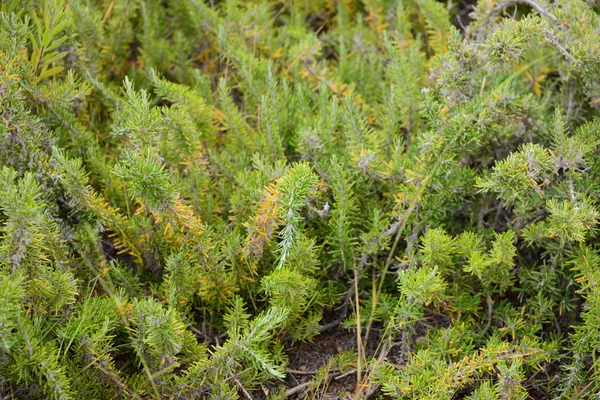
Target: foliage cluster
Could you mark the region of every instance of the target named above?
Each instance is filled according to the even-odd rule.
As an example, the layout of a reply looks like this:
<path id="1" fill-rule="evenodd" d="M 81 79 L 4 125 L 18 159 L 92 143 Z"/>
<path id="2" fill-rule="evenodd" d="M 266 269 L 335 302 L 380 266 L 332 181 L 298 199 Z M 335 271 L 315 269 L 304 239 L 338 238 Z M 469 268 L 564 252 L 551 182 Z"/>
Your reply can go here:
<path id="1" fill-rule="evenodd" d="M 600 392 L 600 249 L 597 232 L 600 185 L 600 20 L 598 4 L 592 0 L 481 0 L 477 3 L 425 0 L 4 0 L 0 6 L 0 397 L 17 399 L 322 398 L 329 393 L 341 398 L 471 399 L 592 398 Z M 291 347 L 335 334 L 350 337 L 354 344 L 303 374 L 289 365 Z"/>

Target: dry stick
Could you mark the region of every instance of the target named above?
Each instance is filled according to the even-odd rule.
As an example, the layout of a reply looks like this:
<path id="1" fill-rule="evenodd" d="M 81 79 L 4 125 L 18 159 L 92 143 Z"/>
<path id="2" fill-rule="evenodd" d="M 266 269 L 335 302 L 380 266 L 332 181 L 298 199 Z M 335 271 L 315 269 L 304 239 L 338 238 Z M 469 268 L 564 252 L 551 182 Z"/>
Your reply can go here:
<path id="1" fill-rule="evenodd" d="M 547 30 L 544 32 L 546 38 L 565 58 L 571 62 L 575 62 L 576 60 L 558 41 L 554 35 L 551 30 Z"/>
<path id="2" fill-rule="evenodd" d="M 361 328 L 360 307 L 359 303 L 358 278 L 358 270 L 354 267 L 354 289 L 356 313 L 357 341 L 357 372 L 356 387 L 355 389 L 357 397 L 360 393 L 361 373 L 361 366 L 364 355 L 364 351 L 362 339 Z"/>
<path id="3" fill-rule="evenodd" d="M 307 382 L 296 386 L 292 388 L 287 391 L 285 397 L 289 397 L 293 395 L 297 394 L 308 387 L 309 387 L 312 382 Z M 333 379 L 338 380 L 357 372 L 357 370 L 355 369 L 341 374 L 333 378 Z"/>
<path id="4" fill-rule="evenodd" d="M 557 21 L 557 17 L 536 3 L 532 0 L 513 0 L 502 3 L 495 6 L 488 15 L 489 16 L 504 10 L 511 6 L 520 4 L 524 4 L 529 6 L 537 12 L 537 13 L 550 19 L 553 21 Z"/>
<path id="5" fill-rule="evenodd" d="M 518 3 L 522 3 L 528 5 L 538 12 L 540 14 L 549 18 L 554 21 L 556 21 L 557 17 L 549 12 L 543 8 L 538 4 L 532 0 L 519 0 L 514 2 Z"/>
<path id="6" fill-rule="evenodd" d="M 296 386 L 292 388 L 287 391 L 285 397 L 289 397 L 294 395 L 300 392 L 306 388 L 311 384 L 311 382 L 307 382 Z"/>
<path id="7" fill-rule="evenodd" d="M 244 395 L 248 400 L 252 400 L 253 398 L 243 385 L 235 375 L 232 375 L 232 377 L 236 385 L 241 390 Z"/>
<path id="8" fill-rule="evenodd" d="M 328 331 L 336 327 L 342 322 L 346 319 L 346 313 L 342 311 L 342 315 L 337 319 L 324 325 L 323 325 L 319 328 L 319 332 L 320 334 Z"/>
<path id="9" fill-rule="evenodd" d="M 194 326 L 190 325 L 192 326 L 189 326 L 190 330 L 192 331 L 203 340 L 206 342 L 211 342 L 213 341 L 219 345 L 219 340 L 217 339 L 222 339 L 228 336 L 226 332 L 220 334 L 213 337 L 203 332 Z"/>
<path id="10" fill-rule="evenodd" d="M 284 370 L 288 373 L 298 375 L 314 375 L 319 373 L 321 371 L 319 370 L 301 370 L 289 369 Z M 331 369 L 330 371 L 331 373 L 335 372 L 339 372 L 339 370 L 337 369 Z"/>
<path id="11" fill-rule="evenodd" d="M 334 380 L 338 380 L 344 378 L 357 372 L 357 371 L 358 370 L 354 369 L 341 374 L 335 377 L 334 376 Z"/>

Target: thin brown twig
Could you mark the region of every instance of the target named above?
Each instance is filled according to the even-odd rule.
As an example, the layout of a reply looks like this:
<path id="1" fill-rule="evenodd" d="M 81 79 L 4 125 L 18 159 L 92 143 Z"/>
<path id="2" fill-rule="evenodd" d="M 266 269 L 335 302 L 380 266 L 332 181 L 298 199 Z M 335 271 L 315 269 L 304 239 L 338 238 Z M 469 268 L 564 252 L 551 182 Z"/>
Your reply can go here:
<path id="1" fill-rule="evenodd" d="M 289 373 L 297 375 L 313 375 L 317 374 L 321 371 L 319 370 L 302 370 L 290 369 L 286 369 L 286 372 Z M 338 372 L 339 372 L 339 369 L 331 369 L 330 371 L 331 373 Z"/>
<path id="2" fill-rule="evenodd" d="M 252 400 L 253 398 L 243 385 L 235 375 L 232 376 L 232 377 L 237 387 L 241 390 L 244 395 L 248 400 Z"/>
<path id="3" fill-rule="evenodd" d="M 534 1 L 532 0 L 517 0 L 519 1 L 515 1 L 515 3 L 522 3 L 530 6 L 531 7 L 541 15 L 545 16 L 549 18 L 554 21 L 556 21 L 557 17 L 542 7 Z"/>
<path id="4" fill-rule="evenodd" d="M 300 392 L 306 388 L 311 384 L 311 382 L 307 382 L 296 386 L 292 388 L 287 391 L 285 397 L 289 397 L 299 393 Z"/>
<path id="5" fill-rule="evenodd" d="M 337 380 L 339 380 L 344 378 L 355 373 L 357 373 L 357 370 L 355 369 L 348 371 L 337 376 L 332 379 Z"/>
<path id="6" fill-rule="evenodd" d="M 330 330 L 336 327 L 346 319 L 345 311 L 340 317 L 333 321 L 321 326 L 319 329 L 319 333 L 321 334 Z"/>
<path id="7" fill-rule="evenodd" d="M 289 397 L 295 395 L 299 393 L 308 387 L 309 387 L 312 382 L 306 382 L 289 389 L 286 393 L 285 397 Z M 353 374 L 357 372 L 357 371 L 358 370 L 354 369 L 353 370 L 343 373 L 332 378 L 335 380 L 343 379 L 343 378 Z M 336 370 L 333 370 L 329 372 L 333 372 Z"/>
<path id="8" fill-rule="evenodd" d="M 359 300 L 358 283 L 359 277 L 359 273 L 357 269 L 354 269 L 354 286 L 355 288 L 354 293 L 355 297 L 356 317 L 356 325 L 357 333 L 356 331 L 357 343 L 357 378 L 356 395 L 360 394 L 361 371 L 362 363 L 364 356 L 364 348 L 362 340 L 361 327 L 360 307 Z"/>
<path id="9" fill-rule="evenodd" d="M 380 353 L 377 359 L 376 364 L 371 367 L 373 368 L 382 363 L 387 356 L 389 350 L 387 342 L 384 342 L 381 349 Z M 368 399 L 372 397 L 379 390 L 380 386 L 381 385 L 370 385 L 370 386 L 365 396 Z"/>
<path id="10" fill-rule="evenodd" d="M 551 30 L 547 30 L 543 33 L 546 39 L 551 44 L 569 61 L 573 63 L 577 60 L 567 51 L 565 47 L 561 45 L 554 35 Z"/>

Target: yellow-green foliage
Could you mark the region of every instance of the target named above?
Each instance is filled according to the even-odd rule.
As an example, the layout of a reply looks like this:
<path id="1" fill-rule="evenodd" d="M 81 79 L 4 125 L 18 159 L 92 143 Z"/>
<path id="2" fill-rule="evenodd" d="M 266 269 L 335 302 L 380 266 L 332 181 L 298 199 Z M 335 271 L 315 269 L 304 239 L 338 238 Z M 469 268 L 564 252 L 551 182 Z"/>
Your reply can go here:
<path id="1" fill-rule="evenodd" d="M 0 6 L 0 397 L 19 399 L 146 399 L 327 397 L 433 399 L 595 398 L 600 391 L 600 291 L 600 253 L 596 238 L 598 226 L 600 101 L 600 18 L 594 1 L 482 0 L 476 3 L 429 0 L 5 0 Z M 341 354 L 295 354 L 298 348 L 317 351 L 331 335 L 350 345 Z M 323 360 L 312 365 L 287 365 L 300 359 Z M 299 386 L 293 376 L 312 377 Z"/>

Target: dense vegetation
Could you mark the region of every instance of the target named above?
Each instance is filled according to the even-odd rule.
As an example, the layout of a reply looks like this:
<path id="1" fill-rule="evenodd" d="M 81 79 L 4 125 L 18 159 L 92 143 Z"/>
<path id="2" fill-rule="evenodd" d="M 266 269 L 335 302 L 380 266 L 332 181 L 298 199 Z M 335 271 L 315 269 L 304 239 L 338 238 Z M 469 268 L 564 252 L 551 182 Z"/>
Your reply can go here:
<path id="1" fill-rule="evenodd" d="M 0 9 L 0 397 L 18 399 L 365 398 L 458 399 L 595 398 L 600 390 L 600 243 L 597 230 L 600 183 L 600 20 L 594 0 L 481 0 L 476 4 L 414 0 L 67 0 L 4 0 Z"/>

